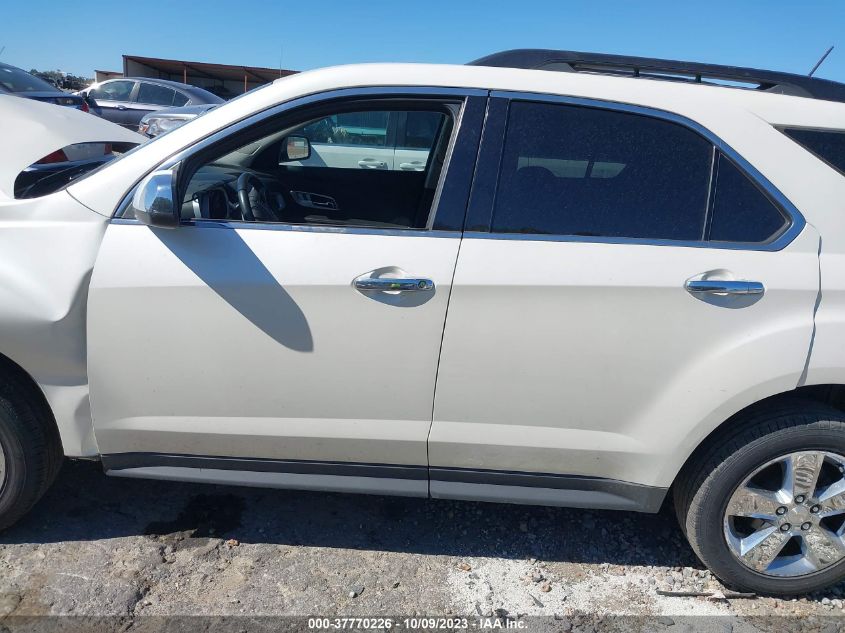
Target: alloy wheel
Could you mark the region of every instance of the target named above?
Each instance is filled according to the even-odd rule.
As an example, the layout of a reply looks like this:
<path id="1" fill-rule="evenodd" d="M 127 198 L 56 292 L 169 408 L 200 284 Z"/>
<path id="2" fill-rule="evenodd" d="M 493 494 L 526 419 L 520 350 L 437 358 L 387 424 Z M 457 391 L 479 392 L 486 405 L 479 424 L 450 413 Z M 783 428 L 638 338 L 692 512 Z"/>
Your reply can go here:
<path id="1" fill-rule="evenodd" d="M 752 472 L 733 493 L 726 507 L 724 519 L 724 535 L 730 550 L 741 563 L 755 572 L 771 576 L 792 577 L 807 575 L 827 568 L 845 558 L 845 457 L 834 453 L 819 451 L 802 451 L 788 454 L 770 461 Z"/>

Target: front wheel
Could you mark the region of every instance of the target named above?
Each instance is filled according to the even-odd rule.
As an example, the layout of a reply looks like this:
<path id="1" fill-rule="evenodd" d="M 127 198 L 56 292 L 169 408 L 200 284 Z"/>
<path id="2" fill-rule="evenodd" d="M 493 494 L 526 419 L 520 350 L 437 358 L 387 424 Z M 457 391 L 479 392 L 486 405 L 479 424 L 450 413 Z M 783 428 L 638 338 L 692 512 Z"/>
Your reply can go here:
<path id="1" fill-rule="evenodd" d="M 820 590 L 845 578 L 845 416 L 842 412 L 813 401 L 797 401 L 764 407 L 744 413 L 731 422 L 728 434 L 713 441 L 689 462 L 681 474 L 674 492 L 679 521 L 693 549 L 705 565 L 726 584 L 743 590 L 770 595 L 794 595 Z"/>
<path id="2" fill-rule="evenodd" d="M 42 394 L 14 371 L 0 369 L 0 531 L 12 525 L 26 513 L 40 498 L 55 478 L 61 465 L 63 457 L 59 438 L 51 415 Z"/>

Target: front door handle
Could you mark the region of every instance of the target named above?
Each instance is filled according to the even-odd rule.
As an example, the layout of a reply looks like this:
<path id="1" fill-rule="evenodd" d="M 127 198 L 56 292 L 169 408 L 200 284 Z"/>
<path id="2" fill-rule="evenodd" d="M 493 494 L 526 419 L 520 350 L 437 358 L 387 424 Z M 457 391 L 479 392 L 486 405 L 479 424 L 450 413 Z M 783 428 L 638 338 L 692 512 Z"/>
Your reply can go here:
<path id="1" fill-rule="evenodd" d="M 360 168 L 371 169 L 383 169 L 387 168 L 387 163 L 373 158 L 365 158 L 358 161 L 358 165 Z"/>
<path id="2" fill-rule="evenodd" d="M 765 292 L 764 286 L 761 282 L 741 280 L 737 281 L 729 280 L 708 280 L 690 280 L 686 281 L 685 286 L 686 290 L 692 294 L 737 295 L 759 295 Z"/>
<path id="3" fill-rule="evenodd" d="M 360 290 L 390 291 L 395 292 L 409 292 L 430 291 L 434 289 L 434 283 L 432 280 L 423 278 L 383 278 L 366 277 L 355 279 L 354 284 L 355 288 Z"/>

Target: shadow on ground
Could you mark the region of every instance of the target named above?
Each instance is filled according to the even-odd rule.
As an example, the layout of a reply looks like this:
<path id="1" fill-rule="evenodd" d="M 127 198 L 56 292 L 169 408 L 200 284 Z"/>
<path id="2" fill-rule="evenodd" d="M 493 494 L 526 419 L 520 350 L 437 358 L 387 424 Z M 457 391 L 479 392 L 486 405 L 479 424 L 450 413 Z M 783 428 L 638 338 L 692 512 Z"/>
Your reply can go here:
<path id="1" fill-rule="evenodd" d="M 261 543 L 474 557 L 533 558 L 551 561 L 629 565 L 691 566 L 702 568 L 683 537 L 668 503 L 658 515 L 644 514 L 346 494 L 306 492 L 107 478 L 98 463 L 68 461 L 52 488 L 26 518 L 0 536 L 0 543 L 14 544 L 89 541 L 130 536 L 173 537 L 186 542 L 207 542 L 209 537 L 234 538 L 243 543 Z"/>

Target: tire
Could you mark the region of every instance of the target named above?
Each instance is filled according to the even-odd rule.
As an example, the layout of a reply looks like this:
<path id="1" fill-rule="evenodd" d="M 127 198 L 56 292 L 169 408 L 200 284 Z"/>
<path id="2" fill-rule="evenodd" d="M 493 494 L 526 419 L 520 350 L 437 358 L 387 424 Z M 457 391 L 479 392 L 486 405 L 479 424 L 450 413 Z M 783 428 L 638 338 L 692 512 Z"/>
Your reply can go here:
<path id="1" fill-rule="evenodd" d="M 42 393 L 16 368 L 10 369 L 2 368 L 0 372 L 0 531 L 10 527 L 30 510 L 51 485 L 61 468 L 63 457 L 60 441 L 51 412 Z"/>
<path id="2" fill-rule="evenodd" d="M 814 451 L 845 456 L 845 413 L 816 401 L 795 398 L 771 402 L 739 414 L 729 422 L 729 431 L 708 441 L 689 461 L 682 470 L 673 489 L 675 507 L 680 525 L 696 555 L 726 586 L 763 595 L 787 596 L 805 594 L 825 588 L 845 578 L 845 558 L 814 571 L 790 576 L 779 576 L 758 571 L 740 561 L 729 546 L 727 533 L 730 520 L 726 519 L 726 511 L 733 495 L 756 473 L 786 472 L 781 465 L 790 459 L 786 456 L 805 451 Z M 805 543 L 799 532 L 795 542 L 787 542 L 787 556 Z M 777 529 L 790 527 L 775 523 L 762 523 L 775 527 L 773 538 L 778 538 Z M 776 517 L 777 521 L 787 522 L 792 513 L 790 509 L 786 517 Z M 777 467 L 778 471 L 764 470 Z M 773 461 L 775 466 L 765 466 Z"/>

